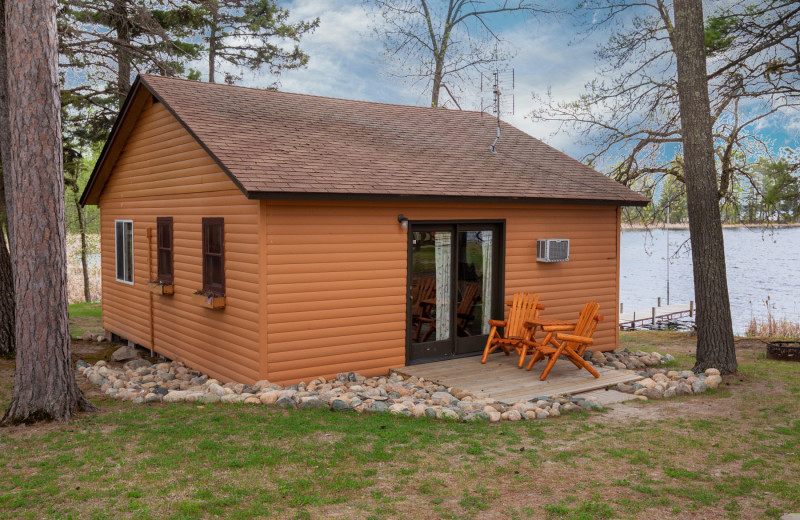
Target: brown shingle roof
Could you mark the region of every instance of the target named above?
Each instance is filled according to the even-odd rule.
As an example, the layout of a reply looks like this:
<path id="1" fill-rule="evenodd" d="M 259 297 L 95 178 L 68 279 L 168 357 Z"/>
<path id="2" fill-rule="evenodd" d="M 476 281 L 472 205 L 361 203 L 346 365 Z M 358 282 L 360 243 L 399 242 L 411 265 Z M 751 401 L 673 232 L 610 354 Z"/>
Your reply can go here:
<path id="1" fill-rule="evenodd" d="M 488 150 L 496 134 L 496 119 L 480 112 L 450 110 L 345 100 L 143 75 L 141 81 L 183 122 L 250 198 L 268 198 L 292 195 L 367 196 L 442 197 L 548 199 L 641 205 L 648 199 L 508 124 L 502 123 L 502 136 L 495 155 Z"/>

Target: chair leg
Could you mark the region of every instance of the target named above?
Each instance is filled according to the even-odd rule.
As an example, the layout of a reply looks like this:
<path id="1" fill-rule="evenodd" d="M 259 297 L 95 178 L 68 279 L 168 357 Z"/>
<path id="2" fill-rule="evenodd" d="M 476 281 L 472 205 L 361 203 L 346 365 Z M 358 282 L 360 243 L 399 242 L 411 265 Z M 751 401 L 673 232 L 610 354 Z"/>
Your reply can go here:
<path id="1" fill-rule="evenodd" d="M 431 334 L 431 333 L 435 331 L 436 323 L 437 322 L 433 321 L 429 324 L 429 328 L 426 332 L 422 339 L 422 343 L 423 342 L 427 341 Z"/>
<path id="2" fill-rule="evenodd" d="M 487 360 L 488 356 L 495 348 L 491 348 L 493 340 L 496 334 L 496 327 L 492 327 L 485 347 L 481 362 L 485 364 Z"/>
<path id="3" fill-rule="evenodd" d="M 539 350 L 536 350 L 533 354 L 533 355 L 526 368 L 527 371 L 530 371 L 537 362 L 541 360 L 545 357 Z"/>
<path id="4" fill-rule="evenodd" d="M 554 366 L 558 358 L 562 353 L 564 349 L 564 344 L 558 346 L 558 348 L 551 356 L 540 378 L 543 382 L 547 377 Z"/>
<path id="5" fill-rule="evenodd" d="M 600 377 L 599 373 L 586 361 L 570 348 L 567 348 L 564 352 L 568 359 L 574 363 L 579 368 L 584 368 L 591 374 L 596 378 Z"/>

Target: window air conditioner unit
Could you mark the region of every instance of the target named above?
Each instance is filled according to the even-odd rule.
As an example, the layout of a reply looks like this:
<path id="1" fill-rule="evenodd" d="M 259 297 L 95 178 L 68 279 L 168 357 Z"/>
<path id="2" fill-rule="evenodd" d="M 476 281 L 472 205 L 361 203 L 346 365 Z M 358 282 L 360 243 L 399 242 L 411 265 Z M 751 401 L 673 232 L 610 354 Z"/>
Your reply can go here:
<path id="1" fill-rule="evenodd" d="M 537 262 L 560 262 L 569 260 L 569 239 L 539 239 L 537 242 Z"/>

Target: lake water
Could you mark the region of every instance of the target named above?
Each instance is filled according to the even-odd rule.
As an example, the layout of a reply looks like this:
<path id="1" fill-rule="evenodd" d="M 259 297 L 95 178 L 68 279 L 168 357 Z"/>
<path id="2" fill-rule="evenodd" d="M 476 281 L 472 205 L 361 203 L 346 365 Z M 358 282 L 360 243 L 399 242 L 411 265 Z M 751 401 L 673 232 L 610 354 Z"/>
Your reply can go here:
<path id="1" fill-rule="evenodd" d="M 784 317 L 796 322 L 800 321 L 800 227 L 770 229 L 769 228 L 724 228 L 724 237 L 729 291 L 734 332 L 742 334 L 753 316 L 765 318 L 768 312 L 765 303 L 768 296 L 772 315 L 777 319 Z M 622 231 L 621 244 L 621 276 L 620 299 L 626 312 L 650 308 L 657 305 L 657 298 L 661 297 L 663 306 L 667 301 L 667 274 L 669 257 L 670 303 L 687 303 L 694 298 L 692 267 L 688 230 L 667 230 L 635 231 Z"/>

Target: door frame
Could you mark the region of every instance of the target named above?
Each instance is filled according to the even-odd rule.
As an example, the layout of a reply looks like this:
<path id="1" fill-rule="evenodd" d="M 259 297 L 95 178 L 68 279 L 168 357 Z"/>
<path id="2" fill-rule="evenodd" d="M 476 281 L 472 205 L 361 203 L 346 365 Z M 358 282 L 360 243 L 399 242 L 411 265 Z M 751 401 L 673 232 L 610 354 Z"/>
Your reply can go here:
<path id="1" fill-rule="evenodd" d="M 492 292 L 493 304 L 491 314 L 492 319 L 503 319 L 504 315 L 505 276 L 506 224 L 506 219 L 451 219 L 447 220 L 410 220 L 407 235 L 406 318 L 406 337 L 405 362 L 406 366 L 450 359 L 480 355 L 481 351 L 457 354 L 457 320 L 450 319 L 450 339 L 441 341 L 452 345 L 453 354 L 427 358 L 411 360 L 413 328 L 411 292 L 410 288 L 413 280 L 413 247 L 412 240 L 414 227 L 451 227 L 453 233 L 452 246 L 454 251 L 451 255 L 451 313 L 457 309 L 458 251 L 457 246 L 458 234 L 462 227 L 488 225 L 495 226 L 499 233 L 500 240 L 493 250 L 493 274 L 495 283 Z"/>

